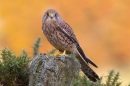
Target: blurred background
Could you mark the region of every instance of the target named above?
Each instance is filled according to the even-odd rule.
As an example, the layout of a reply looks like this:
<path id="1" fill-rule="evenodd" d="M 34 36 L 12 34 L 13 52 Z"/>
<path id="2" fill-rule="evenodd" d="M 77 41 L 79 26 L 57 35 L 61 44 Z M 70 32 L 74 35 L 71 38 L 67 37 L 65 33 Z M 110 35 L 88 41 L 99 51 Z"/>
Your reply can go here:
<path id="1" fill-rule="evenodd" d="M 18 55 L 21 53 L 22 49 L 26 49 L 29 55 L 31 56 L 32 54 L 32 47 L 34 42 L 38 37 L 42 37 L 42 41 L 40 51 L 45 53 L 53 49 L 53 48 L 42 33 L 42 17 L 44 13 L 47 9 L 53 8 L 53 9 L 57 10 L 62 17 L 73 29 L 81 46 L 88 57 L 97 64 L 99 68 L 92 68 L 101 76 L 106 75 L 109 70 L 113 69 L 118 72 L 118 70 L 121 74 L 121 81 L 125 82 L 125 84 L 129 83 L 130 81 L 130 26 L 130 0 L 84 0 L 80 1 L 76 0 L 68 0 L 70 1 L 64 0 L 30 0 L 0 0 L 0 50 L 4 49 L 4 47 L 8 47 L 10 49 Z"/>

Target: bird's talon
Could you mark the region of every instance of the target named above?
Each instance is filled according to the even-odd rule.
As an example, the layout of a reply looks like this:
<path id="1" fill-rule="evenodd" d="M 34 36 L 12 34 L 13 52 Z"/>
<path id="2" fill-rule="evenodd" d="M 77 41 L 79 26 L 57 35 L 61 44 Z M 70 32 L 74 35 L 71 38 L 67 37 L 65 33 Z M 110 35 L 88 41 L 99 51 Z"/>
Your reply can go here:
<path id="1" fill-rule="evenodd" d="M 59 56 L 63 56 L 67 57 L 69 55 L 66 55 L 66 50 L 64 50 L 64 52 L 60 54 L 57 55 Z"/>

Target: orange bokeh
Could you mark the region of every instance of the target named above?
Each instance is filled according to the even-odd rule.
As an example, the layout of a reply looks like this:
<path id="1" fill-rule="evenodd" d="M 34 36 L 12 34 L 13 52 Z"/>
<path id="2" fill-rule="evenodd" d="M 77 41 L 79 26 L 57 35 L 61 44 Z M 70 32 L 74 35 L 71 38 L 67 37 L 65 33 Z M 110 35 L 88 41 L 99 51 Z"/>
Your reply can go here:
<path id="1" fill-rule="evenodd" d="M 31 56 L 32 52 L 32 47 L 34 42 L 38 37 L 42 37 L 42 41 L 41 45 L 40 52 L 45 52 L 49 51 L 53 48 L 46 39 L 44 35 L 42 33 L 42 17 L 45 11 L 50 8 L 56 9 L 62 17 L 73 29 L 81 46 L 85 52 L 87 56 L 88 56 L 100 67 L 97 69 L 94 68 L 95 72 L 96 70 L 100 76 L 105 74 L 110 69 L 115 69 L 116 71 L 120 71 L 124 81 L 128 82 L 130 77 L 129 73 L 130 69 L 130 63 L 129 65 L 130 57 L 130 23 L 130 9 L 129 11 L 130 5 L 130 1 L 128 0 L 119 1 L 113 0 L 109 0 L 105 1 L 101 0 L 96 1 L 94 0 L 84 0 L 80 1 L 72 0 L 67 1 L 67 0 L 62 1 L 60 0 L 37 0 L 39 1 L 33 0 L 29 1 L 25 0 L 20 1 L 18 0 L 9 1 L 5 0 L 1 0 L 0 3 L 0 50 L 7 46 L 10 49 L 18 55 L 19 54 L 20 54 L 22 49 L 26 49 Z"/>

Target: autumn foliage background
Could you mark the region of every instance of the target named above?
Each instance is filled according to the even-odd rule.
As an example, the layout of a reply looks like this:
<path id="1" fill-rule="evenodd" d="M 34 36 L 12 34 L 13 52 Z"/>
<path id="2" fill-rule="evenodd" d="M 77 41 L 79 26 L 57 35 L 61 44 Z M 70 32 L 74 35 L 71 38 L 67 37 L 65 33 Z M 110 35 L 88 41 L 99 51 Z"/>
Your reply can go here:
<path id="1" fill-rule="evenodd" d="M 32 55 L 32 48 L 33 43 L 38 37 L 42 37 L 42 41 L 41 45 L 40 52 L 45 52 L 45 53 L 49 51 L 53 48 L 42 33 L 42 17 L 45 11 L 48 9 L 52 8 L 57 10 L 62 17 L 73 29 L 81 46 L 86 54 L 88 56 L 97 64 L 99 68 L 98 69 L 94 68 L 93 69 L 101 76 L 105 75 L 110 69 L 115 69 L 115 70 L 120 72 L 121 76 L 121 81 L 124 81 L 126 84 L 129 83 L 130 74 L 130 0 L 103 0 L 84 0 L 80 1 L 72 0 L 67 1 L 67 0 L 62 1 L 60 0 L 30 0 L 32 1 L 26 0 L 12 0 L 14 1 L 1 0 L 0 3 L 0 50 L 4 49 L 4 47 L 7 47 L 11 49 L 16 54 L 20 54 L 22 49 L 26 49 L 29 54 Z"/>

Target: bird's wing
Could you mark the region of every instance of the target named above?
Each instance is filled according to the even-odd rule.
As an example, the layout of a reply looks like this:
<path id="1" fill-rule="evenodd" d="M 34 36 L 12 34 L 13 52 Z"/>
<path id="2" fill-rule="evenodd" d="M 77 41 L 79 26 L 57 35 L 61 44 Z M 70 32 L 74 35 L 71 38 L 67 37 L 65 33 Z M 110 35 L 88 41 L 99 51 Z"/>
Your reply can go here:
<path id="1" fill-rule="evenodd" d="M 64 21 L 63 21 L 59 23 L 58 22 L 59 27 L 66 35 L 67 36 L 72 40 L 74 41 L 72 42 L 78 43 L 78 40 L 77 40 L 75 35 L 71 27 Z"/>
<path id="2" fill-rule="evenodd" d="M 75 35 L 74 34 L 73 30 L 72 29 L 67 23 L 63 21 L 64 22 L 59 22 L 61 23 L 57 22 L 57 25 L 60 31 L 64 33 L 70 40 L 72 40 L 73 43 L 75 43 L 77 49 L 81 57 L 82 55 L 83 59 L 84 60 L 88 63 L 88 62 L 94 66 L 97 67 L 96 64 L 95 64 L 87 57 L 86 56 L 83 51 L 78 42 Z"/>

